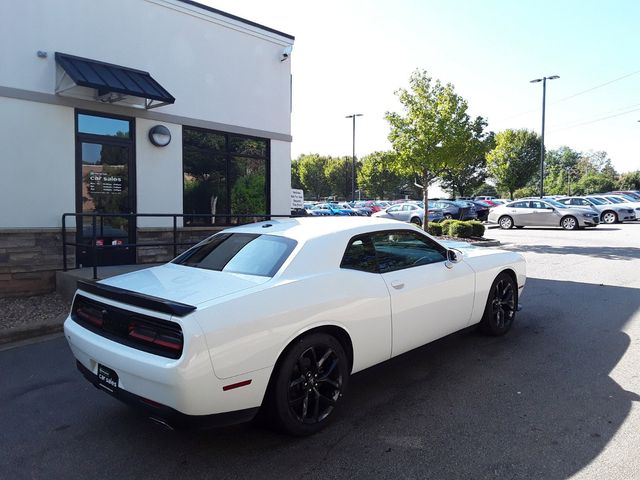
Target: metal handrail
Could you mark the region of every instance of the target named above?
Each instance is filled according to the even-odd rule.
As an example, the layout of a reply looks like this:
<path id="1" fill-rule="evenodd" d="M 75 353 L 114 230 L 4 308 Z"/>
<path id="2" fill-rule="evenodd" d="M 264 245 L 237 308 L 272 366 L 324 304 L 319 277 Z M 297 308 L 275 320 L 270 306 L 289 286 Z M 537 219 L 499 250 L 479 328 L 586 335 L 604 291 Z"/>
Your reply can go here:
<path id="1" fill-rule="evenodd" d="M 97 279 L 98 260 L 99 252 L 103 250 L 145 247 L 172 246 L 174 259 L 178 254 L 178 246 L 194 246 L 198 242 L 177 242 L 178 229 L 177 218 L 202 218 L 206 219 L 223 218 L 230 220 L 227 224 L 210 225 L 214 227 L 226 227 L 236 225 L 229 223 L 231 219 L 237 219 L 248 218 L 252 219 L 259 218 L 266 220 L 273 218 L 297 218 L 305 215 L 250 214 L 195 214 L 141 213 L 92 213 L 63 213 L 61 225 L 63 256 L 63 272 L 68 270 L 68 261 L 67 246 L 84 248 L 90 251 L 90 255 L 93 272 L 93 279 Z M 172 218 L 172 227 L 173 241 L 161 243 L 125 243 L 114 245 L 97 245 L 97 221 L 100 217 L 100 231 L 103 232 L 104 218 L 117 217 L 137 220 L 137 218 Z M 79 228 L 77 224 L 77 220 L 87 217 L 91 219 L 92 232 L 91 237 L 91 243 L 80 243 L 73 241 L 67 241 L 66 217 L 72 217 L 76 219 L 76 230 L 84 227 L 83 223 Z"/>

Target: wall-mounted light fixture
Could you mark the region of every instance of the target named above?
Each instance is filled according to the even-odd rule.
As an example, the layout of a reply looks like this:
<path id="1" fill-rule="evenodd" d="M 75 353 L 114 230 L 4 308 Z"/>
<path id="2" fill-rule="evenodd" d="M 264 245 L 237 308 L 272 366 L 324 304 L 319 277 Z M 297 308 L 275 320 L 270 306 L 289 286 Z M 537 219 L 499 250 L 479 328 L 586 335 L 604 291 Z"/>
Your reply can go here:
<path id="1" fill-rule="evenodd" d="M 158 147 L 165 147 L 170 143 L 171 139 L 171 134 L 168 128 L 163 125 L 156 125 L 150 129 L 148 135 L 150 142 L 154 145 Z"/>
<path id="2" fill-rule="evenodd" d="M 282 62 L 286 61 L 291 56 L 292 52 L 292 46 L 290 45 L 286 47 L 281 51 L 280 60 Z"/>

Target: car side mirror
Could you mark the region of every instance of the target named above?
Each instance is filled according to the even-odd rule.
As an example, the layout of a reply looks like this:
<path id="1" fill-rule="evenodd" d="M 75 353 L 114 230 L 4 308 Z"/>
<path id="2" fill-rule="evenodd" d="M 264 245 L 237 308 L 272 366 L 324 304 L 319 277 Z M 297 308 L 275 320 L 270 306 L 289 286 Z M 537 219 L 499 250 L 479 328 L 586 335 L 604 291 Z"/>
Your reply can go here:
<path id="1" fill-rule="evenodd" d="M 458 263 L 462 260 L 462 256 L 463 256 L 462 252 L 456 249 L 450 248 L 452 249 L 447 249 L 447 259 L 448 263 L 452 265 Z M 449 268 L 451 268 L 450 265 Z"/>

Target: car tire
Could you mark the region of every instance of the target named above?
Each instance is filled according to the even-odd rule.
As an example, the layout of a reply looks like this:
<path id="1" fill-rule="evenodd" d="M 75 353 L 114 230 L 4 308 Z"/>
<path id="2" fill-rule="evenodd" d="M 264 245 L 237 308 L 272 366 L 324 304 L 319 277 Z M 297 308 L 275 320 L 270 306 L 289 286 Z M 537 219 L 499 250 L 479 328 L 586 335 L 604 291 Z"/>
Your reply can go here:
<path id="1" fill-rule="evenodd" d="M 449 220 L 454 218 L 453 217 L 452 215 L 447 213 L 448 214 L 444 214 L 444 216 L 443 216 L 445 220 Z"/>
<path id="2" fill-rule="evenodd" d="M 418 226 L 422 226 L 422 221 L 417 217 L 413 217 L 412 219 L 411 217 L 410 223 L 414 224 Z"/>
<path id="3" fill-rule="evenodd" d="M 518 304 L 518 290 L 516 282 L 510 274 L 502 271 L 496 278 L 492 284 L 489 293 L 483 316 L 479 325 L 481 331 L 489 335 L 498 336 L 506 334 L 510 329 L 515 318 Z"/>
<path id="4" fill-rule="evenodd" d="M 568 230 L 575 230 L 579 228 L 579 224 L 577 219 L 575 217 L 571 216 L 566 216 L 561 219 L 560 225 L 561 225 L 563 229 Z"/>
<path id="5" fill-rule="evenodd" d="M 601 214 L 601 221 L 606 224 L 611 224 L 618 223 L 618 218 L 617 214 L 613 211 L 606 211 Z"/>
<path id="6" fill-rule="evenodd" d="M 500 217 L 498 221 L 498 223 L 501 229 L 511 229 L 514 225 L 513 219 L 509 216 L 507 215 L 503 215 L 505 216 Z"/>
<path id="7" fill-rule="evenodd" d="M 304 436 L 313 434 L 325 427 L 334 416 L 336 410 L 348 386 L 350 371 L 348 358 L 340 342 L 332 336 L 324 333 L 314 333 L 300 338 L 286 351 L 274 372 L 267 396 L 265 416 L 271 426 L 285 433 L 296 436 Z"/>

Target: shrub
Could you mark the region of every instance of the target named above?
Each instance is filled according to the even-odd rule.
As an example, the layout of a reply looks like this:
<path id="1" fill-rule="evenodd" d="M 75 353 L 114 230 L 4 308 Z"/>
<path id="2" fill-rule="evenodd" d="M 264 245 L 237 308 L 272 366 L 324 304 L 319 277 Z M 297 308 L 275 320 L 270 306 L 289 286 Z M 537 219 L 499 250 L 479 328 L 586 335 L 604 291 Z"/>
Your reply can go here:
<path id="1" fill-rule="evenodd" d="M 428 223 L 428 228 L 427 230 L 430 235 L 439 236 L 443 235 L 442 234 L 443 230 L 442 224 L 433 222 Z"/>
<path id="2" fill-rule="evenodd" d="M 483 235 L 485 231 L 485 227 L 481 222 L 477 221 L 469 221 L 468 224 L 471 225 L 472 229 L 472 236 L 475 237 L 483 237 Z"/>
<path id="3" fill-rule="evenodd" d="M 470 238 L 473 234 L 473 227 L 467 222 L 458 221 L 451 224 L 449 228 L 449 235 L 453 237 L 464 238 Z"/>
<path id="4" fill-rule="evenodd" d="M 449 231 L 450 227 L 451 224 L 458 221 L 459 220 L 448 219 L 441 222 L 440 223 L 440 224 L 442 228 L 442 235 L 449 235 Z"/>

